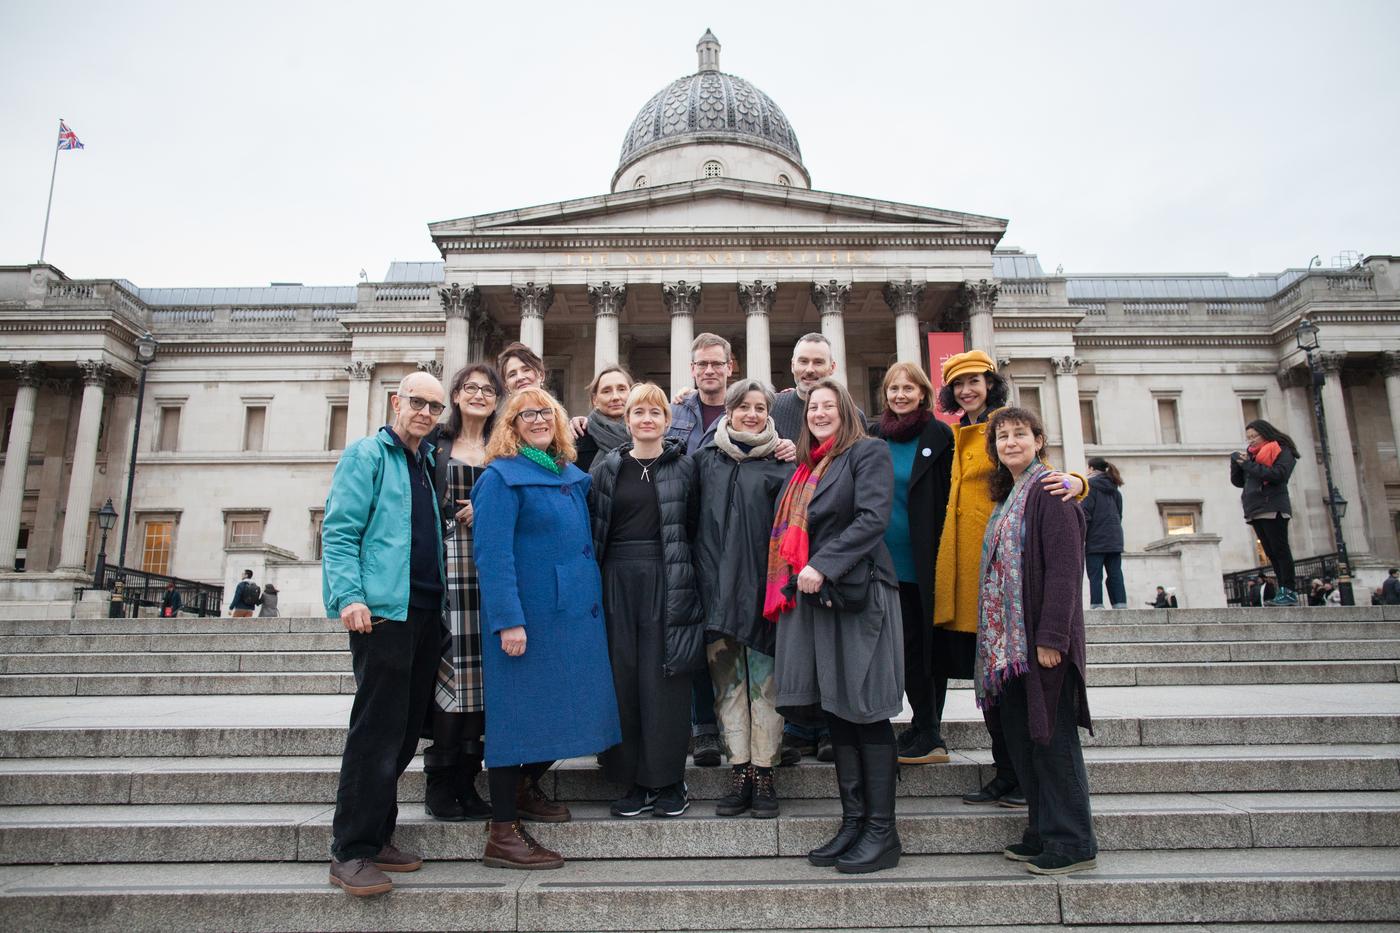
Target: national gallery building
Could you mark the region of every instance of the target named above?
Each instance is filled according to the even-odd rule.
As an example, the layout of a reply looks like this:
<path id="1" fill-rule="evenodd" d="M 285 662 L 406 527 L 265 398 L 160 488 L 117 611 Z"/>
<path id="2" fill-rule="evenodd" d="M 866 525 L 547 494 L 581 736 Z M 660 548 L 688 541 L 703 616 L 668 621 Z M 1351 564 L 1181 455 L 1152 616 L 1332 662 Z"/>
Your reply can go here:
<path id="1" fill-rule="evenodd" d="M 381 281 L 329 287 L 145 288 L 121 279 L 74 280 L 52 265 L 0 265 L 0 404 L 4 421 L 0 516 L 0 608 L 73 601 L 75 586 L 91 581 L 102 538 L 96 515 L 108 499 L 124 511 L 133 434 L 139 427 L 130 505 L 105 546 L 114 564 L 123 522 L 129 523 L 126 566 L 228 587 L 246 566 L 281 590 L 283 614 L 320 614 L 319 531 L 325 492 L 341 449 L 387 422 L 389 397 L 406 372 L 445 374 L 518 338 L 544 356 L 556 394 L 572 414 L 587 412 L 586 385 L 598 367 L 614 362 L 673 391 L 689 384 L 689 347 L 695 333 L 714 331 L 734 344 L 738 372 L 790 387 L 789 356 L 799 335 L 820 330 L 832 343 L 838 371 L 867 413 L 880 409 L 879 380 L 895 359 L 929 364 L 927 334 L 953 332 L 997 358 L 1021 405 L 1042 413 L 1055 465 L 1082 472 L 1090 455 L 1117 463 L 1125 479 L 1125 566 L 1131 606 L 1150 601 L 1156 584 L 1176 588 L 1182 607 L 1223 605 L 1221 574 L 1264 564 L 1229 480 L 1228 454 L 1242 448 L 1244 423 L 1262 416 L 1293 436 L 1305 454 L 1291 480 L 1293 550 L 1298 558 L 1335 552 L 1310 369 L 1294 335 L 1302 318 L 1318 325 L 1321 406 L 1336 486 L 1346 503 L 1341 527 L 1358 575 L 1359 605 L 1396 560 L 1400 509 L 1400 256 L 1372 255 L 1348 265 L 1252 276 L 1047 274 L 1034 253 L 1001 246 L 1006 219 L 815 190 L 793 126 L 766 93 L 720 67 L 720 44 L 707 32 L 697 47 L 698 68 L 655 92 L 624 132 L 618 166 L 604 195 L 429 223 L 436 261 L 392 263 Z"/>

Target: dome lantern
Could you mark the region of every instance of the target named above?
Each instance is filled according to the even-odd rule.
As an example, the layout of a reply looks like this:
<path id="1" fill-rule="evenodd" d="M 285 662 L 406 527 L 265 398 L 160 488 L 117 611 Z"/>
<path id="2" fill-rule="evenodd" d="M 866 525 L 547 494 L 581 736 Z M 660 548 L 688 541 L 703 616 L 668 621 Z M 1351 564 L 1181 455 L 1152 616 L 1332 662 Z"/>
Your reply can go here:
<path id="1" fill-rule="evenodd" d="M 721 46 L 717 39 L 708 28 L 697 44 L 698 72 L 719 71 L 719 54 Z"/>

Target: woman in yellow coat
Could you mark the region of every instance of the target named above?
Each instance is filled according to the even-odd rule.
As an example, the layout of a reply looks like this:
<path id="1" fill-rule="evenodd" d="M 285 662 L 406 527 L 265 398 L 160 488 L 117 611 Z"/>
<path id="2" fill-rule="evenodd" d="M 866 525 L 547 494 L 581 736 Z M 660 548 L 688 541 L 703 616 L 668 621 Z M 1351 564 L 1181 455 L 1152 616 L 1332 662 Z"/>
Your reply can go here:
<path id="1" fill-rule="evenodd" d="M 985 529 L 996 504 L 991 498 L 990 479 L 997 466 L 987 454 L 986 421 L 991 412 L 1008 404 L 1009 386 L 988 354 L 977 349 L 950 357 L 942 366 L 943 387 L 938 394 L 938 408 L 949 413 L 961 412 L 960 425 L 954 428 L 955 447 L 947 509 L 936 561 L 934 615 L 934 674 L 945 684 L 949 678 L 968 679 L 972 674 L 978 620 L 979 574 Z M 1018 808 L 1026 805 L 1001 734 L 999 717 L 986 717 L 997 774 L 983 788 L 962 798 L 967 804 L 995 804 Z M 1078 474 L 1048 473 L 1042 483 L 1055 496 L 1081 498 L 1087 491 L 1087 481 Z"/>

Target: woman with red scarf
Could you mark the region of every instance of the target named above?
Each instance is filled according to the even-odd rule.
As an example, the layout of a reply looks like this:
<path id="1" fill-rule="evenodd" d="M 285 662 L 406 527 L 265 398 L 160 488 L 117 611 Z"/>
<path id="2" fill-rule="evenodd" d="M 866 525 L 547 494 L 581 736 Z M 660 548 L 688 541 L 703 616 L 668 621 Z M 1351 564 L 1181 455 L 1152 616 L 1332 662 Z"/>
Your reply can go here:
<path id="1" fill-rule="evenodd" d="M 1250 524 L 1274 570 L 1278 589 L 1272 604 L 1285 606 L 1298 605 L 1299 598 L 1295 590 L 1295 568 L 1288 537 L 1288 525 L 1291 514 L 1291 504 L 1286 485 L 1298 459 L 1298 450 L 1291 438 L 1261 418 L 1249 423 L 1244 431 L 1248 449 L 1231 454 L 1231 483 L 1242 490 L 1242 504 L 1246 522 Z"/>
<path id="2" fill-rule="evenodd" d="M 834 838 L 808 855 L 810 863 L 849 873 L 872 872 L 897 866 L 902 851 L 894 820 L 897 761 L 891 718 L 902 710 L 904 685 L 901 616 L 897 576 L 884 536 L 891 517 L 893 473 L 888 445 L 866 436 L 858 408 L 843 385 L 829 378 L 817 382 L 808 393 L 804 426 L 797 447 L 798 468 L 781 495 L 769 544 L 764 616 L 777 625 L 775 662 L 776 704 L 780 711 L 819 707 L 829 724 L 843 820 Z"/>

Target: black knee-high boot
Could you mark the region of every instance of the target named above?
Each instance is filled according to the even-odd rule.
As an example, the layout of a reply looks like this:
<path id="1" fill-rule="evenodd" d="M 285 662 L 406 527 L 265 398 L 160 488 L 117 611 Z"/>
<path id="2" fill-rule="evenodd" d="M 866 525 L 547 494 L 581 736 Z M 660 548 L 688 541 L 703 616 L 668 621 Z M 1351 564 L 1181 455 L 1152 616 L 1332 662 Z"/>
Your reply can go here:
<path id="1" fill-rule="evenodd" d="M 458 798 L 463 768 L 463 745 L 464 715 L 434 709 L 432 714 L 433 742 L 424 752 L 424 768 L 426 779 L 425 812 L 438 820 L 456 822 L 465 820 L 468 816 Z"/>
<path id="2" fill-rule="evenodd" d="M 833 838 L 823 845 L 809 852 L 808 859 L 811 864 L 820 867 L 831 867 L 858 840 L 865 825 L 866 801 L 861 768 L 860 749 L 855 746 L 837 742 L 834 735 L 832 744 L 842 816 L 841 824 Z"/>
<path id="3" fill-rule="evenodd" d="M 467 820 L 490 820 L 492 811 L 490 804 L 481 797 L 476 787 L 476 779 L 482 770 L 484 745 L 479 739 L 468 739 L 463 744 L 463 766 L 460 770 L 460 781 L 457 791 L 457 798 Z"/>
<path id="4" fill-rule="evenodd" d="M 859 749 L 866 804 L 866 817 L 861 835 L 836 861 L 837 870 L 844 873 L 869 873 L 897 866 L 903 851 L 895 824 L 895 803 L 898 772 L 897 753 L 894 745 L 864 743 Z"/>

